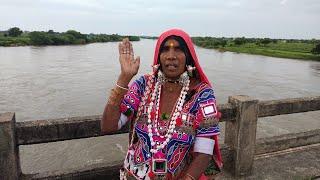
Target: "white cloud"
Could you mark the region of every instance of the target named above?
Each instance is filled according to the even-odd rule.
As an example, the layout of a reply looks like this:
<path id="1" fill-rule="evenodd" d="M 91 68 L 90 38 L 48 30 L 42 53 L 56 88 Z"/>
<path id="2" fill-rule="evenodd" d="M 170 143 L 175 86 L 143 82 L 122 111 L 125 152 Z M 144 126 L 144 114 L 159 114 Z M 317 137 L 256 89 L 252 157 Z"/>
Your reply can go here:
<path id="1" fill-rule="evenodd" d="M 42 2 L 45 2 L 49 4 L 51 3 L 52 4 L 58 4 L 64 6 L 62 5 L 71 6 L 75 6 L 89 8 L 101 8 L 101 3 L 98 2 L 100 1 L 94 0 L 45 0 L 47 1 L 42 0 Z"/>
<path id="2" fill-rule="evenodd" d="M 160 1 L 150 0 L 128 0 L 116 1 L 94 0 L 0 0 L 0 30 L 9 28 L 13 26 L 18 26 L 25 30 L 45 30 L 52 29 L 58 31 L 65 31 L 69 29 L 75 29 L 84 33 L 106 33 L 158 35 L 167 28 L 174 27 L 179 27 L 184 29 L 192 35 L 227 36 L 267 37 L 284 38 L 320 38 L 319 30 L 320 26 L 317 22 L 320 17 L 320 0 L 281 0 L 261 0 L 257 1 L 247 0 L 227 0 L 223 1 L 215 0 L 200 0 L 196 1 L 190 0 L 179 1 L 165 0 Z M 285 5 L 280 7 L 279 3 Z"/>
<path id="3" fill-rule="evenodd" d="M 279 3 L 282 5 L 285 5 L 287 2 L 287 0 L 283 0 Z"/>

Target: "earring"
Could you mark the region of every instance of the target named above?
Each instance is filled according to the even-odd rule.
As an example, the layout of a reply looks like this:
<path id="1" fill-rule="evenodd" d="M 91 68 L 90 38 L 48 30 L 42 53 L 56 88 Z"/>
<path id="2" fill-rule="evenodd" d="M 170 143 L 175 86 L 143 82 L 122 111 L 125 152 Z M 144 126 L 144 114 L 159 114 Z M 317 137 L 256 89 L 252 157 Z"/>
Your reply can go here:
<path id="1" fill-rule="evenodd" d="M 155 64 L 157 65 L 152 65 L 153 71 L 157 71 L 159 69 L 160 65 L 161 64 Z"/>
<path id="2" fill-rule="evenodd" d="M 193 75 L 193 71 L 197 68 L 190 65 L 187 65 L 187 68 L 188 74 L 191 78 Z"/>

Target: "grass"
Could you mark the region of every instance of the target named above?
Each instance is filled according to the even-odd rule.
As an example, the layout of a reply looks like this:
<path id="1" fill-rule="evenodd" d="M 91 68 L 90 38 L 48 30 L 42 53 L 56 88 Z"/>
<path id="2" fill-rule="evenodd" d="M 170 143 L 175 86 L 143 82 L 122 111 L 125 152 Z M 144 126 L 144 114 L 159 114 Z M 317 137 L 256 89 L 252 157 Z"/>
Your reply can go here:
<path id="1" fill-rule="evenodd" d="M 238 46 L 228 46 L 222 49 L 233 52 L 243 53 L 261 55 L 273 57 L 288 58 L 293 59 L 312 60 L 320 61 L 320 56 L 318 55 L 313 54 L 309 52 L 297 51 L 296 50 L 294 51 L 287 49 L 283 48 L 275 49 L 277 48 L 267 47 L 251 47 L 253 48 Z"/>
<path id="2" fill-rule="evenodd" d="M 208 47 L 200 46 L 206 48 L 216 48 L 220 50 L 221 51 L 228 51 L 242 53 L 261 55 L 274 57 L 287 58 L 294 59 L 311 60 L 320 61 L 320 55 L 316 55 L 311 53 L 311 51 L 315 46 L 315 44 L 309 43 L 287 42 L 283 42 L 271 43 L 267 45 L 258 45 L 254 43 L 247 43 L 240 45 L 235 45 L 232 43 L 227 42 L 229 43 L 224 47 L 211 47 L 213 46 Z M 198 45 L 200 44 L 195 43 Z"/>

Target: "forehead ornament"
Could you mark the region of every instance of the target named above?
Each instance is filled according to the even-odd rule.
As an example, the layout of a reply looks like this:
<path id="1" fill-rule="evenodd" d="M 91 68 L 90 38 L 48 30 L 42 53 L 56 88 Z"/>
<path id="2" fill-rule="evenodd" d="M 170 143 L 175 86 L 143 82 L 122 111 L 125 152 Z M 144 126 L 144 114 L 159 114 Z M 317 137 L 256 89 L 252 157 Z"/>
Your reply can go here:
<path id="1" fill-rule="evenodd" d="M 172 42 L 170 42 L 169 46 L 172 47 L 174 46 L 174 43 Z"/>

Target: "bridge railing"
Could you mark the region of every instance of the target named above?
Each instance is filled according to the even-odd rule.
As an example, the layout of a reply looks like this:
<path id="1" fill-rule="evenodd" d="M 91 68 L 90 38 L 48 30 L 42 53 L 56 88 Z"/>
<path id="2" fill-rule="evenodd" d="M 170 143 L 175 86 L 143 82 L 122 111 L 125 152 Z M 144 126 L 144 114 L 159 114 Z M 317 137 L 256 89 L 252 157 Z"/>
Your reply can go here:
<path id="1" fill-rule="evenodd" d="M 290 148 L 320 143 L 320 129 L 299 133 L 286 134 L 269 138 L 264 138 L 256 140 L 256 133 L 258 117 L 263 117 L 320 110 L 320 96 L 314 97 L 295 98 L 265 101 L 261 101 L 245 96 L 230 96 L 228 103 L 217 105 L 222 114 L 221 121 L 226 121 L 225 143 L 221 148 L 224 160 L 225 168 L 236 176 L 244 176 L 251 173 L 254 157 L 256 155 L 283 150 Z M 9 113 L 0 114 L 0 179 L 43 179 L 48 178 L 77 179 L 87 177 L 93 177 L 97 178 L 106 176 L 113 177 L 118 174 L 118 169 L 121 165 L 121 161 L 117 164 L 111 166 L 102 164 L 96 166 L 65 172 L 46 172 L 42 174 L 32 175 L 21 174 L 19 155 L 19 145 L 23 145 L 52 142 L 66 140 L 101 136 L 100 129 L 100 124 L 101 116 L 74 117 L 70 118 L 16 122 L 14 113 Z M 115 133 L 124 133 L 128 132 L 128 126 L 127 126 Z"/>

